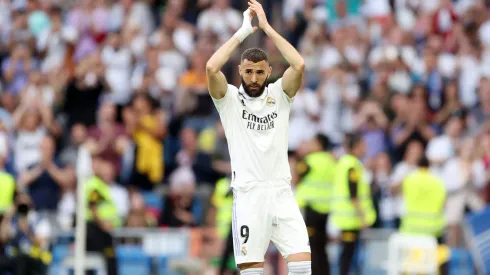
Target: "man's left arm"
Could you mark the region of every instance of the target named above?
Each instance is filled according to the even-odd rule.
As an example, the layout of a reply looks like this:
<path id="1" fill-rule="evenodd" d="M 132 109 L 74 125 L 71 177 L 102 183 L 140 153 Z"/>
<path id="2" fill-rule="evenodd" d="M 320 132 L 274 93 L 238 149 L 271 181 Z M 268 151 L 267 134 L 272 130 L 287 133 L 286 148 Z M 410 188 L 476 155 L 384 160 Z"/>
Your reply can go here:
<path id="1" fill-rule="evenodd" d="M 256 13 L 259 21 L 259 26 L 273 42 L 289 64 L 291 65 L 285 72 L 282 79 L 282 88 L 289 98 L 293 98 L 301 86 L 305 67 L 305 63 L 304 60 L 297 50 L 285 39 L 271 27 L 267 20 L 265 13 L 260 3 L 255 0 L 250 0 L 249 5 L 252 10 Z"/>

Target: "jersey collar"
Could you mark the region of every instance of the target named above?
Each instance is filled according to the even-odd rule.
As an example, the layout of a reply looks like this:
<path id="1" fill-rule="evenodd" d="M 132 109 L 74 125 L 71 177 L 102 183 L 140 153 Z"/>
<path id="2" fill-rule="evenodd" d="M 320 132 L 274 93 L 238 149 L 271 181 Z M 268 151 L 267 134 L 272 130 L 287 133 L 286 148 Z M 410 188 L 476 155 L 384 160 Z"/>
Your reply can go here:
<path id="1" fill-rule="evenodd" d="M 255 98 L 253 97 L 251 97 L 244 91 L 243 86 L 242 84 L 239 88 L 239 93 L 240 97 L 241 97 L 246 100 L 264 99 L 265 98 L 268 96 L 268 86 L 265 87 L 264 91 L 260 96 Z"/>

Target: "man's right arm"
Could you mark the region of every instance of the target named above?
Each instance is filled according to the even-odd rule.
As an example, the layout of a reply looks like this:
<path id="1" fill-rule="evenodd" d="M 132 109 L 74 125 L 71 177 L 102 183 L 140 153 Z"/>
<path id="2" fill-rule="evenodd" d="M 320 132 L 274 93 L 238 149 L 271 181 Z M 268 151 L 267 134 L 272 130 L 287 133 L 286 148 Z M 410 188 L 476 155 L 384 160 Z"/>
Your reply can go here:
<path id="1" fill-rule="evenodd" d="M 215 99 L 220 99 L 224 97 L 226 93 L 227 89 L 227 81 L 224 75 L 221 71 L 221 69 L 223 66 L 229 59 L 236 48 L 240 45 L 240 41 L 237 37 L 233 36 L 215 52 L 212 56 L 208 61 L 206 65 L 206 70 L 209 93 Z"/>
<path id="2" fill-rule="evenodd" d="M 243 23 L 241 28 L 224 44 L 216 51 L 208 61 L 206 65 L 206 69 L 209 93 L 215 99 L 220 99 L 224 97 L 227 90 L 227 82 L 225 76 L 220 70 L 229 59 L 235 50 L 246 37 L 256 31 L 258 27 L 252 27 L 251 22 L 253 14 L 248 8 L 243 14 Z"/>

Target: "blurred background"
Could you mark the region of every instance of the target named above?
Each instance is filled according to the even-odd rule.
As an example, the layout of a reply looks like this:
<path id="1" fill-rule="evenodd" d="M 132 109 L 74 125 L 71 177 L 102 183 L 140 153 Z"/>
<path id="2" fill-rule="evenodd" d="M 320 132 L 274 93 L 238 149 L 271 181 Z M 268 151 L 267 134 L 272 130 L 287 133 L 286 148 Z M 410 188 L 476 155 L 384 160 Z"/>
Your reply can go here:
<path id="1" fill-rule="evenodd" d="M 87 188 L 87 250 L 99 252 L 124 274 L 217 274 L 228 234 L 230 201 L 226 179 L 231 170 L 228 149 L 221 123 L 207 90 L 205 64 L 214 51 L 240 27 L 246 0 L 0 0 L 0 197 L 2 250 L 0 264 L 11 256 L 10 244 L 24 245 L 16 237 L 20 231 L 44 253 L 40 265 L 47 266 L 49 274 L 59 274 L 73 253 L 77 184 L 83 183 Z M 386 255 L 386 233 L 396 230 L 403 200 L 391 192 L 416 166 L 423 154 L 429 159 L 432 171 L 442 178 L 449 195 L 446 205 L 447 231 L 445 242 L 453 251 L 450 264 L 453 274 L 473 274 L 477 254 L 470 244 L 477 236 L 464 237 L 462 226 L 466 216 L 484 210 L 489 201 L 490 155 L 490 0 L 261 0 L 272 26 L 300 51 L 306 62 L 304 84 L 295 99 L 290 116 L 289 154 L 294 186 L 302 180 L 297 164 L 314 150 L 318 133 L 328 137 L 331 153 L 339 158 L 344 152 L 344 135 L 361 132 L 368 146 L 364 160 L 378 216 L 375 226 L 365 235 L 365 245 L 356 261 L 357 270 L 370 274 L 386 259 L 370 259 L 368 255 Z M 261 47 L 267 52 L 273 69 L 270 81 L 278 80 L 288 65 L 274 45 L 263 33 L 258 32 L 246 40 L 223 70 L 230 84 L 239 85 L 238 65 L 241 52 L 248 47 Z M 272 246 L 267 255 L 266 274 L 287 274 L 277 251 Z M 329 225 L 329 256 L 335 270 L 338 251 L 336 229 Z M 19 215 L 29 217 L 27 224 L 9 222 Z M 234 267 L 232 255 L 227 266 Z M 102 208 L 100 201 L 110 202 Z M 89 178 L 82 181 L 81 173 Z M 490 228 L 483 224 L 483 232 Z"/>

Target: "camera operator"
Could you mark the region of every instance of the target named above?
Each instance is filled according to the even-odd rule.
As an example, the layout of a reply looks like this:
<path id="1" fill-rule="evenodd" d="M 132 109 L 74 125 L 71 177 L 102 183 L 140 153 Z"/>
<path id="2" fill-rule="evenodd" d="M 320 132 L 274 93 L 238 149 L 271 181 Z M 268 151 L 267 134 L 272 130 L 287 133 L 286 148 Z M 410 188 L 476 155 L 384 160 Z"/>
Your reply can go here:
<path id="1" fill-rule="evenodd" d="M 0 225 L 0 240 L 5 244 L 6 250 L 5 256 L 0 257 L 0 274 L 4 275 L 4 271 L 14 275 L 42 275 L 46 274 L 47 266 L 51 261 L 51 255 L 49 251 L 49 244 L 51 229 L 48 220 L 41 217 L 34 211 L 30 197 L 27 193 L 20 193 L 16 196 L 15 203 L 15 207 L 6 213 Z"/>

